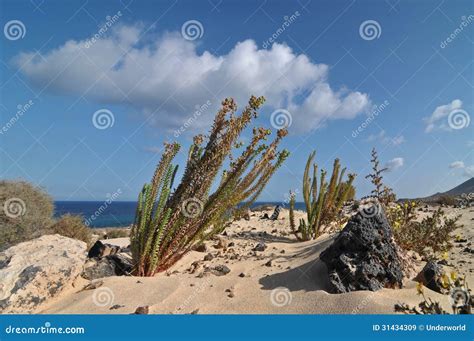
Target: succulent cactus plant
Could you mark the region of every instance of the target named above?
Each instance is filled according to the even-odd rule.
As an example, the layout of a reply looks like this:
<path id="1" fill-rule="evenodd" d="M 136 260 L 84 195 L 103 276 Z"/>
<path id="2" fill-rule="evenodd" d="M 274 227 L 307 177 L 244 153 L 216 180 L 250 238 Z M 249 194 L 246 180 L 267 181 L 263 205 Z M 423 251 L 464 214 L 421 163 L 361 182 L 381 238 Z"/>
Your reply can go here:
<path id="1" fill-rule="evenodd" d="M 253 136 L 249 144 L 235 160 L 232 156 L 232 151 L 236 146 L 237 140 L 242 132 L 257 115 L 257 110 L 264 102 L 264 98 L 252 96 L 240 116 L 235 114 L 237 107 L 233 99 L 225 99 L 214 120 L 213 126 L 207 139 L 200 135 L 196 136 L 189 150 L 187 163 L 180 183 L 172 194 L 171 189 L 176 170 L 170 163 L 181 147 L 177 143 L 167 145 L 150 184 L 145 184 L 139 196 L 135 222 L 131 232 L 131 250 L 136 265 L 135 274 L 142 276 L 151 276 L 160 271 L 166 270 L 184 255 L 193 245 L 221 232 L 241 202 L 245 202 L 240 208 L 245 209 L 255 201 L 273 174 L 289 155 L 287 150 L 278 151 L 279 142 L 288 134 L 285 129 L 278 130 L 276 138 L 268 145 L 263 143 L 271 133 L 269 129 L 253 128 Z M 229 157 L 230 161 L 229 168 L 224 171 L 215 192 L 209 193 L 224 163 Z"/>
<path id="2" fill-rule="evenodd" d="M 305 168 L 303 180 L 303 196 L 305 203 L 307 216 L 307 220 L 301 218 L 299 227 L 295 234 L 299 240 L 304 240 L 315 239 L 320 235 L 324 227 L 327 227 L 330 223 L 336 219 L 349 193 L 352 189 L 352 183 L 355 178 L 356 174 L 348 174 L 347 182 L 343 180 L 346 168 L 341 170 L 340 159 L 335 159 L 333 167 L 333 172 L 328 182 L 326 178 L 327 173 L 323 168 L 320 172 L 319 182 L 317 176 L 318 172 L 318 168 L 317 164 L 313 163 L 316 153 L 314 150 L 309 156 Z M 290 200 L 290 225 L 292 215 L 294 218 L 294 205 L 292 206 Z M 311 165 L 313 169 L 312 176 L 310 176 Z"/>

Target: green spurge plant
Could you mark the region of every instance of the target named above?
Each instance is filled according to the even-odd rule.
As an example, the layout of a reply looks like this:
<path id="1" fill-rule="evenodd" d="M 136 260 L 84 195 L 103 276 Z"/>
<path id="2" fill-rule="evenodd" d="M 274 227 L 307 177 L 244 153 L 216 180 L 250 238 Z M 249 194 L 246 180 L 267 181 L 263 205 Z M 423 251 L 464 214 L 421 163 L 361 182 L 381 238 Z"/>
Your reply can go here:
<path id="1" fill-rule="evenodd" d="M 239 203 L 244 202 L 243 208 L 250 206 L 256 199 L 278 167 L 282 164 L 289 154 L 287 150 L 277 151 L 281 139 L 287 134 L 286 128 L 278 130 L 276 138 L 268 145 L 264 143 L 270 133 L 268 129 L 254 128 L 252 140 L 237 159 L 232 156 L 232 150 L 238 148 L 237 140 L 242 132 L 257 115 L 257 109 L 264 103 L 264 97 L 252 97 L 240 115 L 235 115 L 237 108 L 233 99 L 227 99 L 222 102 L 222 107 L 216 115 L 213 126 L 207 139 L 200 135 L 195 137 L 189 151 L 187 163 L 180 183 L 172 194 L 171 189 L 176 170 L 171 162 L 181 147 L 175 143 L 167 145 L 150 184 L 145 184 L 139 196 L 135 222 L 131 232 L 131 250 L 136 265 L 135 274 L 142 276 L 151 276 L 160 271 L 166 270 L 185 254 L 193 245 L 221 232 L 227 222 L 234 214 Z M 227 158 L 231 159 L 228 168 L 224 171 L 215 191 L 210 194 L 210 189 Z"/>
<path id="2" fill-rule="evenodd" d="M 347 168 L 341 169 L 339 158 L 334 160 L 333 171 L 328 183 L 326 179 L 327 172 L 323 168 L 318 182 L 318 168 L 317 164 L 313 163 L 315 156 L 315 152 L 312 152 L 308 158 L 305 169 L 303 181 L 303 197 L 305 202 L 307 215 L 307 221 L 300 219 L 300 224 L 296 235 L 298 239 L 303 240 L 315 239 L 321 234 L 323 226 L 326 226 L 336 219 L 341 210 L 343 204 L 352 188 L 352 183 L 355 178 L 356 174 L 348 174 L 348 181 L 342 181 Z M 310 172 L 311 164 L 313 167 L 313 172 L 310 178 Z M 290 204 L 290 214 L 293 215 L 292 208 Z"/>

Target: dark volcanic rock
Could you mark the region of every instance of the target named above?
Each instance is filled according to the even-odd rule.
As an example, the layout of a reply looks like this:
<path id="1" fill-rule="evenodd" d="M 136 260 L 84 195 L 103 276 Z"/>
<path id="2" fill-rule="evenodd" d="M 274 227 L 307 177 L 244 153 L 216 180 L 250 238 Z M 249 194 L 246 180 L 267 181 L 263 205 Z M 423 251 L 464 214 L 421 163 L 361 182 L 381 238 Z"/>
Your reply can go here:
<path id="1" fill-rule="evenodd" d="M 93 264 L 86 266 L 81 276 L 86 279 L 93 280 L 106 277 L 115 276 L 129 275 L 132 271 L 133 267 L 131 258 L 128 257 L 123 254 L 117 254 L 111 255 L 98 259 L 88 262 Z"/>
<path id="2" fill-rule="evenodd" d="M 91 248 L 88 252 L 88 258 L 101 257 L 107 256 L 109 255 L 113 255 L 119 252 L 120 252 L 120 247 L 113 245 L 109 244 L 105 244 L 98 240 Z"/>
<path id="3" fill-rule="evenodd" d="M 442 284 L 442 277 L 445 273 L 442 266 L 432 261 L 428 261 L 419 274 L 416 276 L 415 280 L 422 283 L 428 288 L 439 293 L 446 293 L 447 291 Z"/>
<path id="4" fill-rule="evenodd" d="M 331 286 L 334 292 L 339 293 L 361 290 L 368 290 L 375 291 L 385 287 L 401 287 L 403 277 L 402 266 L 392 238 L 392 232 L 387 220 L 382 211 L 371 216 L 365 215 L 360 212 L 351 218 L 351 219 L 329 247 L 321 253 L 320 258 L 327 266 Z"/>

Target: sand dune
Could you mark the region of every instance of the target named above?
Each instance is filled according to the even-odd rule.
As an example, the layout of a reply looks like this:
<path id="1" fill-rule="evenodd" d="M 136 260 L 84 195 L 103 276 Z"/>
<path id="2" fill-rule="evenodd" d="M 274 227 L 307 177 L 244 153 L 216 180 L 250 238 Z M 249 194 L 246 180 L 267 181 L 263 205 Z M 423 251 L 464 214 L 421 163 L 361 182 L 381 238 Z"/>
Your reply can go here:
<path id="1" fill-rule="evenodd" d="M 220 241 L 206 241 L 208 252 L 191 251 L 166 273 L 161 273 L 152 278 L 124 277 L 110 277 L 102 279 L 104 284 L 96 290 L 79 291 L 88 281 L 79 278 L 74 288 L 42 309 L 40 313 L 58 313 L 131 314 L 140 306 L 150 306 L 150 313 L 177 314 L 252 314 L 269 313 L 273 314 L 354 313 L 366 314 L 377 313 L 394 313 L 394 304 L 403 302 L 414 306 L 421 301 L 415 290 L 416 283 L 407 278 L 404 289 L 384 289 L 376 292 L 360 291 L 343 294 L 329 294 L 326 266 L 319 259 L 319 254 L 332 242 L 334 235 L 324 235 L 314 241 L 297 242 L 289 232 L 287 212 L 283 211 L 278 221 L 262 220 L 258 218 L 266 212 L 256 212 L 249 221 L 241 220 L 232 224 Z M 450 254 L 449 264 L 463 267 L 459 270 L 468 274 L 468 281 L 474 283 L 471 263 L 458 261 L 467 257 L 458 246 Z M 462 212 L 465 226 L 457 232 L 472 241 L 473 235 L 472 212 L 465 208 Z M 450 307 L 448 296 L 441 295 L 426 289 L 427 296 L 437 300 L 449 311 Z M 218 276 L 204 270 L 218 265 L 225 265 L 231 270 L 227 275 Z M 128 239 L 121 238 L 106 241 L 123 246 L 128 245 Z M 259 243 L 265 243 L 266 249 L 262 252 L 252 250 Z M 215 257 L 211 260 L 203 261 L 204 256 L 209 253 Z M 420 269 L 425 264 L 420 261 L 417 265 Z M 216 248 L 226 244 L 226 248 Z"/>

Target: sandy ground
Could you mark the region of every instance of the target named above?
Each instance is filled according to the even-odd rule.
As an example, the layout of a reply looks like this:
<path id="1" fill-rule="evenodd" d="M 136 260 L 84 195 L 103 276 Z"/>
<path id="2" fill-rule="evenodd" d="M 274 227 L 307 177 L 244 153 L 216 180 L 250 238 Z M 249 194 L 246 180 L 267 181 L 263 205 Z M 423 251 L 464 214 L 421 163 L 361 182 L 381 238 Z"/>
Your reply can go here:
<path id="1" fill-rule="evenodd" d="M 282 211 L 279 221 L 260 220 L 264 213 L 271 215 L 271 211 L 253 212 L 250 221 L 241 220 L 233 223 L 226 231 L 227 235 L 218 240 L 206 242 L 207 252 L 192 251 L 166 273 L 162 273 L 152 278 L 124 277 L 104 277 L 102 286 L 94 290 L 80 290 L 89 282 L 81 278 L 75 283 L 75 287 L 42 309 L 41 313 L 52 313 L 131 314 L 140 306 L 150 306 L 150 313 L 179 314 L 255 314 L 268 313 L 273 314 L 296 313 L 310 314 L 315 313 L 394 313 L 394 304 L 403 302 L 414 306 L 421 301 L 416 292 L 416 283 L 408 279 L 403 289 L 384 289 L 377 292 L 361 291 L 344 294 L 328 294 L 326 266 L 318 259 L 319 255 L 332 241 L 334 236 L 324 235 L 314 241 L 296 242 L 294 236 L 290 234 L 287 211 Z M 449 255 L 448 265 L 467 275 L 468 282 L 474 283 L 474 268 L 472 262 L 472 254 L 462 251 L 474 240 L 474 209 L 462 209 L 464 227 L 457 230 L 457 234 L 468 240 L 461 247 L 455 246 Z M 204 271 L 204 267 L 211 267 L 224 264 L 231 270 L 228 274 L 220 276 Z M 450 312 L 449 296 L 441 295 L 426 289 L 427 296 L 437 300 Z M 128 238 L 117 238 L 105 242 L 124 246 L 128 244 Z M 253 251 L 254 246 L 263 242 L 268 246 L 263 252 Z M 215 257 L 211 260 L 202 260 L 209 253 Z M 304 213 L 297 212 L 297 220 Z M 420 261 L 419 268 L 425 265 Z"/>

